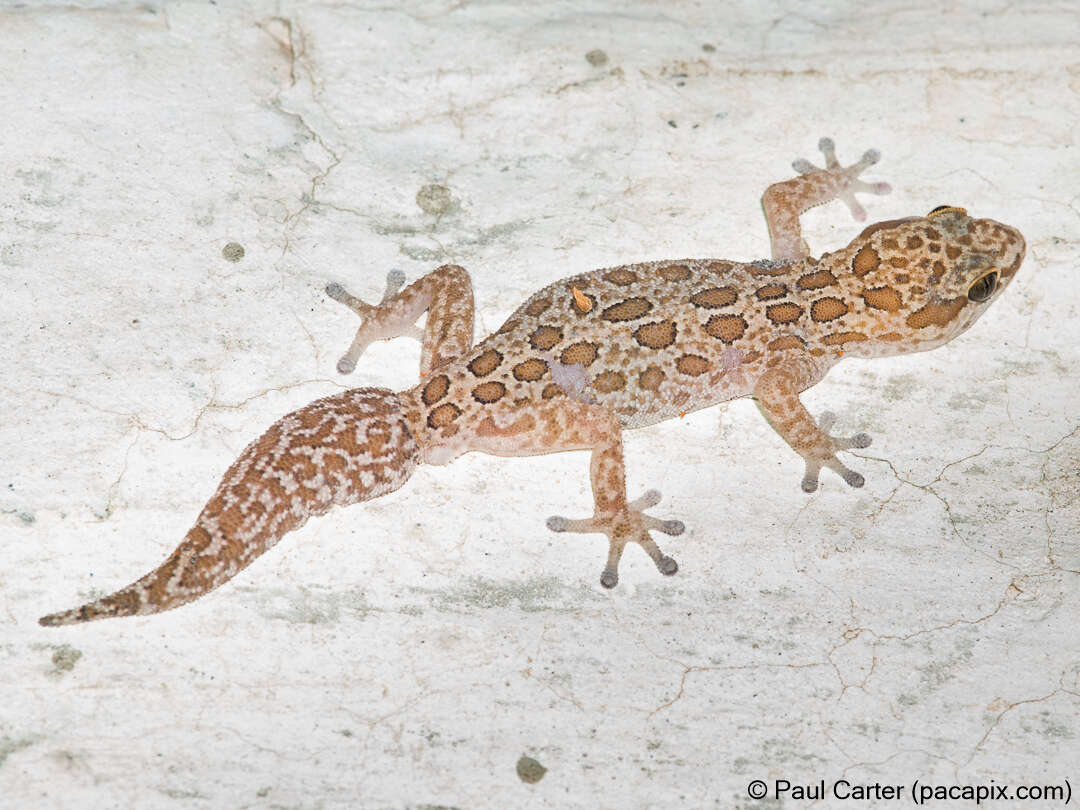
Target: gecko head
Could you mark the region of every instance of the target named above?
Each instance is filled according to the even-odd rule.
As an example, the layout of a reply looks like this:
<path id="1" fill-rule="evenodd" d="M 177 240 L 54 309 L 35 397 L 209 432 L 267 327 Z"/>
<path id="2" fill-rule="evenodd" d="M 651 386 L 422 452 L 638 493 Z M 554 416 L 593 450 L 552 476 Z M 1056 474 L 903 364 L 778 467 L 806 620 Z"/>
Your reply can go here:
<path id="1" fill-rule="evenodd" d="M 850 269 L 856 283 L 853 292 L 863 300 L 872 338 L 895 342 L 897 351 L 926 350 L 942 344 L 969 328 L 1011 281 L 1025 256 L 1025 240 L 1017 229 L 992 220 L 971 218 L 963 208 L 939 205 L 926 216 L 878 223 L 864 230 L 849 248 Z"/>

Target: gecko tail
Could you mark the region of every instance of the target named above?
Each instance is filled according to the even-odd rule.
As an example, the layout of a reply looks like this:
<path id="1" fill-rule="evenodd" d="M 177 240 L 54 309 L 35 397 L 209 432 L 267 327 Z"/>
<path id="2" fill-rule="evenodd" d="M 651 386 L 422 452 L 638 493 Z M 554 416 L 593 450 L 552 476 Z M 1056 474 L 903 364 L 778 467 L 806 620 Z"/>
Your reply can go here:
<path id="1" fill-rule="evenodd" d="M 250 444 L 227 471 L 217 489 L 182 542 L 160 567 L 115 593 L 73 609 L 44 616 L 38 620 L 42 626 L 60 626 L 113 617 L 150 614 L 168 610 L 197 599 L 232 578 L 287 533 L 336 505 L 345 505 L 377 497 L 402 487 L 419 462 L 419 446 L 409 429 L 398 396 L 389 390 L 368 388 L 351 390 L 313 402 L 275 422 L 262 436 Z"/>

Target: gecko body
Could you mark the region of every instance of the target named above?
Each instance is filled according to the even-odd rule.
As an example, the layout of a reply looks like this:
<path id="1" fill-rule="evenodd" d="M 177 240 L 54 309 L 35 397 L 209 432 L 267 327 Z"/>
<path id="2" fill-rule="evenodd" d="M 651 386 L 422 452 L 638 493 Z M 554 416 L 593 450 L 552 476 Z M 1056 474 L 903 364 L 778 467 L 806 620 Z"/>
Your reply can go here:
<path id="1" fill-rule="evenodd" d="M 681 534 L 684 524 L 645 513 L 661 499 L 654 489 L 634 501 L 627 500 L 621 433 L 739 397 L 753 395 L 770 424 L 805 461 L 804 491 L 816 490 L 821 468 L 831 469 L 852 486 L 862 486 L 864 478 L 837 459 L 837 452 L 870 445 L 865 433 L 845 438 L 828 435 L 831 417 L 816 422 L 801 404 L 798 394 L 820 381 L 841 357 L 878 357 L 936 348 L 967 329 L 1011 281 L 1025 256 L 1025 240 L 1015 228 L 944 205 L 926 215 L 872 224 L 843 249 L 814 258 L 802 239 L 798 217 L 810 207 L 840 198 L 862 219 L 855 192 L 886 193 L 889 187 L 857 179 L 878 157 L 871 151 L 852 167 L 839 166 L 831 142 L 823 138 L 824 170 L 797 160 L 800 176 L 768 187 L 762 199 L 772 243 L 772 258 L 751 263 L 713 259 L 655 261 L 602 269 L 559 280 L 534 294 L 492 335 L 473 346 L 473 300 L 469 275 L 460 266 L 444 265 L 403 289 L 401 274 L 391 274 L 381 303 L 369 306 L 332 283 L 326 293 L 355 311 L 363 321 L 337 369 L 348 374 L 370 342 L 417 333 L 415 323 L 425 312 L 419 385 L 400 393 L 363 387 L 322 399 L 285 416 L 241 453 L 181 544 L 159 568 L 110 596 L 39 620 L 43 625 L 61 625 L 114 616 L 153 613 L 191 601 L 228 580 L 289 531 L 330 508 L 376 497 L 401 486 L 419 463 L 444 464 L 469 451 L 511 456 L 589 449 L 595 513 L 585 519 L 548 518 L 552 531 L 605 533 L 610 545 L 600 584 L 613 588 L 626 543 L 639 543 L 666 576 L 679 570 L 649 533 Z"/>

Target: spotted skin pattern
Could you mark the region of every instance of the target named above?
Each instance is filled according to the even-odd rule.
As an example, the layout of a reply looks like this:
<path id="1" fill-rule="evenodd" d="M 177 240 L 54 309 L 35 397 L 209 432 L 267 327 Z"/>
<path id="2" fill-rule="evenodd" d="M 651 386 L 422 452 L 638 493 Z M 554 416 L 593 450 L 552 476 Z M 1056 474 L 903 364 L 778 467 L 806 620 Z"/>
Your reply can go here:
<path id="1" fill-rule="evenodd" d="M 445 464 L 469 450 L 511 456 L 589 449 L 595 513 L 586 519 L 548 518 L 553 531 L 605 533 L 610 547 L 601 585 L 616 586 L 619 561 L 627 543 L 640 544 L 665 576 L 679 570 L 674 560 L 662 552 L 649 533 L 681 534 L 683 523 L 645 514 L 661 497 L 654 489 L 628 502 L 621 433 L 742 396 L 754 396 L 767 420 L 805 461 L 804 491 L 815 491 L 822 467 L 835 471 L 852 487 L 863 486 L 863 477 L 840 462 L 837 452 L 870 445 L 868 435 L 830 436 L 831 415 L 815 421 L 798 398 L 843 357 L 878 357 L 937 348 L 968 328 L 1011 281 L 1024 258 L 1025 242 L 1018 230 L 991 220 L 971 218 L 964 209 L 941 205 L 926 216 L 876 223 L 840 250 L 814 258 L 802 239 L 799 218 L 806 209 L 836 199 L 846 202 L 857 219 L 866 217 L 854 193 L 888 193 L 888 185 L 861 182 L 858 175 L 879 158 L 872 150 L 849 168 L 838 163 L 831 140 L 821 140 L 825 169 L 797 160 L 798 177 L 769 187 L 761 198 L 772 240 L 772 258 L 748 263 L 713 259 L 663 260 L 597 270 L 555 282 L 532 295 L 493 335 L 472 346 L 473 300 L 470 278 L 461 266 L 444 265 L 403 289 L 404 276 L 391 272 L 381 303 L 371 306 L 332 283 L 326 293 L 355 311 L 363 321 L 337 369 L 348 374 L 369 343 L 407 334 L 421 338 L 421 383 L 404 392 L 360 388 L 317 401 L 280 419 L 237 459 L 179 547 L 159 568 L 113 595 L 39 620 L 49 626 L 166 610 L 191 601 L 225 582 L 310 516 L 400 488 L 419 463 Z M 414 324 L 426 312 L 423 332 Z"/>

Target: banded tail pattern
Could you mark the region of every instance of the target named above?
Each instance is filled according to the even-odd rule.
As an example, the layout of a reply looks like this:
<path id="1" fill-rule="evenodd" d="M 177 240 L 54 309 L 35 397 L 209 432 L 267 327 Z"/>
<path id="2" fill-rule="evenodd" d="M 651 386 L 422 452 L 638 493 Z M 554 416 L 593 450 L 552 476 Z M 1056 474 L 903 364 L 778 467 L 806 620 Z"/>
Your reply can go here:
<path id="1" fill-rule="evenodd" d="M 378 497 L 402 486 L 418 464 L 419 447 L 406 423 L 398 396 L 386 389 L 363 388 L 320 399 L 281 418 L 247 448 L 231 466 L 186 537 L 162 565 L 139 580 L 110 595 L 80 607 L 42 617 L 38 622 L 45 626 L 66 625 L 112 617 L 158 613 L 190 602 L 229 580 L 289 532 L 335 505 L 345 505 Z"/>

